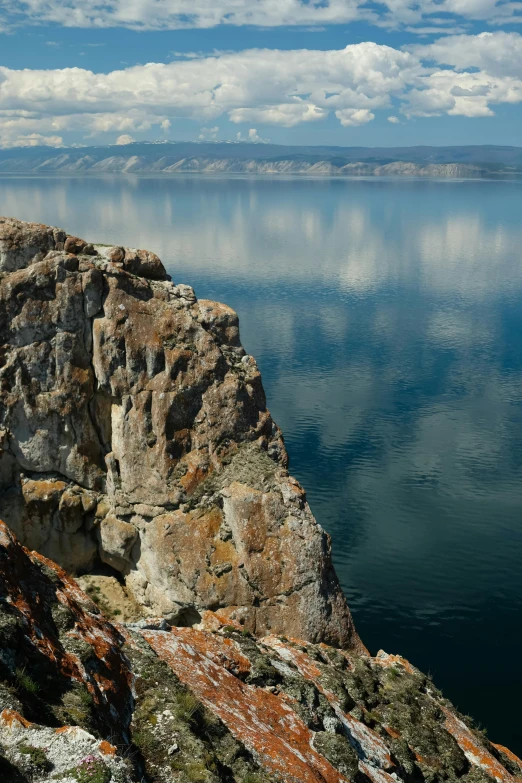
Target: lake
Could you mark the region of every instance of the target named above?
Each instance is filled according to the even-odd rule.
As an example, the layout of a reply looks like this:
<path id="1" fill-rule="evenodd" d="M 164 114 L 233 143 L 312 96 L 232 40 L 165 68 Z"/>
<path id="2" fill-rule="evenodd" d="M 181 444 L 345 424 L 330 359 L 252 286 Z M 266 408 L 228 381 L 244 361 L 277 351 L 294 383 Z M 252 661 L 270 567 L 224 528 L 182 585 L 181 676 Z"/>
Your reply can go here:
<path id="1" fill-rule="evenodd" d="M 332 535 L 335 564 L 362 639 L 374 654 L 379 648 L 402 654 L 428 673 L 454 703 L 488 727 L 490 738 L 522 754 L 522 726 L 519 722 L 522 680 L 519 658 L 522 636 L 522 182 L 178 177 L 0 177 L 0 214 L 58 225 L 89 240 L 148 248 L 160 255 L 175 281 L 193 285 L 199 297 L 225 301 L 239 312 L 243 344 L 259 361 L 271 411 L 284 432 L 294 474 L 304 485 L 318 522 Z"/>

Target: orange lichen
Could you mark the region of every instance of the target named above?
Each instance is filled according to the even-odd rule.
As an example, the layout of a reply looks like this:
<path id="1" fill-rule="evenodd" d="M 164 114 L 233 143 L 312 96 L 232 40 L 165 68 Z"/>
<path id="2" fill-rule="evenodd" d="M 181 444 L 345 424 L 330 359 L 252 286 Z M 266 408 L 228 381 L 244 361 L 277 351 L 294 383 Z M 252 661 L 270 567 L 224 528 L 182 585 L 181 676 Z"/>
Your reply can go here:
<path id="1" fill-rule="evenodd" d="M 200 649 L 205 649 L 205 654 L 215 663 L 236 675 L 248 674 L 251 668 L 250 660 L 242 654 L 239 648 L 233 640 L 214 634 L 190 628 L 176 628 L 175 632 L 179 639 L 192 645 L 196 645 Z"/>
<path id="2" fill-rule="evenodd" d="M 520 767 L 522 772 L 522 760 L 508 748 L 500 744 L 492 743 L 493 747 L 500 751 Z"/>
<path id="3" fill-rule="evenodd" d="M 161 659 L 167 663 L 186 686 L 209 708 L 218 715 L 234 736 L 259 758 L 264 766 L 273 773 L 281 775 L 287 783 L 340 783 L 347 780 L 313 749 L 311 743 L 313 734 L 289 706 L 274 694 L 243 682 L 213 660 L 215 652 L 212 642 L 209 649 L 209 635 L 189 629 L 174 628 L 171 633 L 143 630 L 142 634 Z"/>
<path id="4" fill-rule="evenodd" d="M 98 747 L 99 752 L 107 756 L 111 757 L 115 757 L 117 752 L 117 748 L 105 740 L 102 740 Z"/>
<path id="5" fill-rule="evenodd" d="M 389 726 L 383 726 L 383 727 L 388 734 L 390 736 L 395 739 L 399 739 L 401 735 L 398 731 Z"/>
<path id="6" fill-rule="evenodd" d="M 453 713 L 446 707 L 440 706 L 446 716 L 445 723 L 445 728 L 455 739 L 467 758 L 469 762 L 482 769 L 500 783 L 514 783 L 517 779 L 508 772 L 494 757 L 490 752 L 480 745 L 468 727 Z"/>
<path id="7" fill-rule="evenodd" d="M 206 610 L 202 612 L 202 620 L 199 627 L 203 630 L 213 631 L 217 631 L 226 626 L 232 627 L 239 631 L 243 630 L 243 628 L 239 622 L 227 616 L 223 610 L 214 611 Z"/>
<path id="8" fill-rule="evenodd" d="M 202 481 L 204 481 L 212 470 L 212 466 L 208 467 L 205 461 L 202 462 L 202 456 L 196 450 L 186 455 L 183 460 L 188 466 L 187 471 L 179 480 L 184 489 L 188 495 L 192 494 Z"/>
<path id="9" fill-rule="evenodd" d="M 349 714 L 343 712 L 339 704 L 339 700 L 321 681 L 321 670 L 317 665 L 303 650 L 287 644 L 277 637 L 270 636 L 263 639 L 262 643 L 277 651 L 283 659 L 294 664 L 302 676 L 306 679 L 313 682 L 315 686 L 328 700 L 344 726 L 345 730 L 360 749 L 364 760 L 369 762 L 373 766 L 384 769 L 392 769 L 395 765 L 386 746 L 377 733 Z M 301 641 L 297 643 L 302 647 L 307 647 L 306 643 Z"/>
<path id="10" fill-rule="evenodd" d="M 94 603 L 82 592 L 77 583 L 52 561 L 21 546 L 6 525 L 0 521 L 0 569 L 4 590 L 11 604 L 16 607 L 24 619 L 26 636 L 36 648 L 54 664 L 61 675 L 86 685 L 98 708 L 102 710 L 109 721 L 114 721 L 117 713 L 118 729 L 130 719 L 131 687 L 131 677 L 126 660 L 121 651 L 123 639 L 115 627 L 102 616 Z M 51 605 L 45 597 L 52 583 L 56 601 L 68 609 L 74 618 L 74 630 L 68 632 L 69 636 L 75 636 L 90 645 L 93 655 L 102 665 L 90 668 L 88 673 L 78 657 L 64 648 L 51 615 Z M 41 569 L 42 565 L 57 577 L 51 582 Z"/>
<path id="11" fill-rule="evenodd" d="M 397 783 L 396 779 L 386 772 L 381 769 L 376 768 L 364 762 L 360 762 L 359 767 L 360 771 L 366 775 L 373 783 Z"/>
<path id="12" fill-rule="evenodd" d="M 384 651 L 380 650 L 375 658 L 373 659 L 375 663 L 385 668 L 393 667 L 398 665 L 410 674 L 414 674 L 417 670 L 405 659 L 398 655 L 385 653 Z"/>
<path id="13" fill-rule="evenodd" d="M 18 727 L 29 728 L 33 725 L 14 710 L 4 709 L 0 714 L 0 720 L 5 727 L 9 728 Z"/>

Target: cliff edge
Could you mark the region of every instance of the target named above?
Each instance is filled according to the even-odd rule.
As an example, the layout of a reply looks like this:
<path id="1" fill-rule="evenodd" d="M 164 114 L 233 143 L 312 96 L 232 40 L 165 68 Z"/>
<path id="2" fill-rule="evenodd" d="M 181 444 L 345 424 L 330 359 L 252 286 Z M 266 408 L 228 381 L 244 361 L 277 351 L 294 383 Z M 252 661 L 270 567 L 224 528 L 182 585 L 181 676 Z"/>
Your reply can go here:
<path id="1" fill-rule="evenodd" d="M 198 623 L 202 610 L 220 610 L 255 634 L 284 633 L 313 642 L 323 641 L 346 649 L 362 648 L 330 560 L 330 540 L 312 516 L 303 489 L 288 473 L 283 437 L 269 414 L 256 361 L 241 348 L 237 315 L 226 305 L 197 299 L 191 287 L 172 283 L 155 254 L 130 248 L 93 245 L 55 228 L 0 217 L 0 514 L 24 545 L 51 558 L 72 574 L 89 573 L 104 564 L 123 581 L 130 598 L 148 613 L 162 616 L 177 626 Z"/>

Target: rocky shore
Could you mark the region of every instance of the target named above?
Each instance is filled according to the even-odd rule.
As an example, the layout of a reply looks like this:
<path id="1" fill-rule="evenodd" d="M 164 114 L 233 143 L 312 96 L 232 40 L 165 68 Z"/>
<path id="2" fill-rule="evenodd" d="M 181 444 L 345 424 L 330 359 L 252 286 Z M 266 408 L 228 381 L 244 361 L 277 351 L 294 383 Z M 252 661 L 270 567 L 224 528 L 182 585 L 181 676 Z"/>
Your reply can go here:
<path id="1" fill-rule="evenodd" d="M 198 299 L 191 287 L 169 279 L 160 260 L 149 251 L 90 243 L 51 227 L 0 217 L 0 518 L 0 704 L 0 768 L 5 780 L 95 783 L 146 781 L 365 783 L 458 781 L 478 783 L 522 780 L 522 762 L 458 714 L 430 680 L 401 658 L 382 652 L 372 658 L 358 637 L 331 562 L 330 540 L 311 514 L 303 488 L 289 474 L 283 436 L 269 414 L 256 361 L 241 347 L 237 315 L 225 305 Z"/>

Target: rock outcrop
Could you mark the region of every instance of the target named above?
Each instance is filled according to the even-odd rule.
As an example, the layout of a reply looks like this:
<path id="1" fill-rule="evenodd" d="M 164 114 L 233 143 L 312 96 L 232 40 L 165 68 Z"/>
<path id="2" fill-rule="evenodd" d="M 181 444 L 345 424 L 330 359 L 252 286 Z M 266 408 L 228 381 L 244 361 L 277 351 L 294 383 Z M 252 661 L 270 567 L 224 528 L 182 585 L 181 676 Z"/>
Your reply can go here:
<path id="1" fill-rule="evenodd" d="M 23 544 L 51 558 L 72 574 L 84 574 L 103 564 L 121 576 L 134 599 L 147 611 L 178 625 L 194 625 L 204 610 L 220 610 L 257 635 L 286 633 L 311 642 L 323 641 L 347 649 L 361 647 L 331 563 L 329 538 L 312 517 L 303 489 L 287 472 L 287 457 L 281 433 L 269 414 L 256 361 L 241 348 L 237 315 L 225 305 L 198 300 L 190 286 L 171 283 L 160 260 L 150 251 L 93 245 L 55 228 L 0 217 L 0 513 Z"/>
<path id="2" fill-rule="evenodd" d="M 240 345 L 237 317 L 227 306 L 197 300 L 191 287 L 171 283 L 158 257 L 146 251 L 93 245 L 54 228 L 0 218 L 0 511 L 8 524 L 0 521 L 0 775 L 10 783 L 299 783 L 522 783 L 522 761 L 506 748 L 493 744 L 446 701 L 430 680 L 403 659 L 383 652 L 371 658 L 358 638 L 330 561 L 330 540 L 313 519 L 302 488 L 289 475 L 282 435 L 268 413 L 257 365 Z M 84 592 L 69 573 L 79 574 Z"/>
<path id="3" fill-rule="evenodd" d="M 199 626 L 170 628 L 164 619 L 150 619 L 127 625 L 110 623 L 66 572 L 41 555 L 23 549 L 7 526 L 0 522 L 0 773 L 8 783 L 42 783 L 57 780 L 67 783 L 307 783 L 519 783 L 522 778 L 522 762 L 506 748 L 493 744 L 450 706 L 430 680 L 399 657 L 380 653 L 375 657 L 318 644 L 270 635 L 256 640 L 244 628 L 221 613 L 203 611 Z"/>

